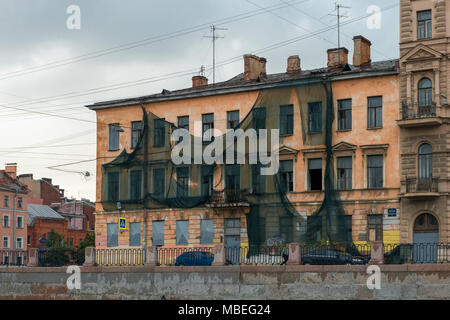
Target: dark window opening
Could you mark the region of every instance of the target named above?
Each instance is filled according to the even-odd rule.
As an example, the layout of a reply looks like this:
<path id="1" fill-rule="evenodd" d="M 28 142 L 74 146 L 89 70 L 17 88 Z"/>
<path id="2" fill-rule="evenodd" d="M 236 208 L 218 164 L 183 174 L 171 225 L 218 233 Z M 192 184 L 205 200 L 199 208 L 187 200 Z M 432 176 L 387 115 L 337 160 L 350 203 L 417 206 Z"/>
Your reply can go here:
<path id="1" fill-rule="evenodd" d="M 322 189 L 322 159 L 309 159 L 308 162 L 308 170 L 309 190 L 312 191 L 321 191 Z"/>
<path id="2" fill-rule="evenodd" d="M 369 97 L 368 100 L 368 128 L 381 128 L 382 126 L 382 97 Z"/>
<path id="3" fill-rule="evenodd" d="M 383 156 L 381 155 L 370 155 L 372 156 L 368 156 L 368 188 L 382 188 L 383 186 Z"/>
<path id="4" fill-rule="evenodd" d="M 153 169 L 153 178 L 152 182 L 153 192 L 152 191 L 153 196 L 160 198 L 165 196 L 165 189 L 166 191 L 165 184 L 165 178 L 166 180 L 165 173 L 165 169 L 163 168 L 155 168 L 157 169 Z"/>
<path id="5" fill-rule="evenodd" d="M 253 120 L 252 118 L 253 129 L 256 130 L 256 134 L 259 138 L 259 130 L 264 129 L 266 129 L 266 108 L 264 107 L 259 107 L 254 109 L 253 110 Z"/>
<path id="6" fill-rule="evenodd" d="M 348 99 L 344 100 L 339 100 L 338 103 L 338 130 L 351 130 L 352 128 L 352 101 L 351 99 Z"/>
<path id="7" fill-rule="evenodd" d="M 187 197 L 189 192 L 189 167 L 180 167 L 176 169 L 177 177 L 177 196 L 182 197 Z"/>
<path id="8" fill-rule="evenodd" d="M 163 147 L 165 144 L 165 119 L 154 119 L 154 141 L 153 146 L 156 147 Z"/>
<path id="9" fill-rule="evenodd" d="M 226 190 L 232 191 L 236 191 L 240 190 L 240 172 L 241 166 L 239 165 L 227 165 L 226 168 L 226 186 L 225 184 Z"/>
<path id="10" fill-rule="evenodd" d="M 322 131 L 322 102 L 311 102 L 313 103 L 308 103 L 308 129 L 309 133 L 321 133 Z"/>
<path id="11" fill-rule="evenodd" d="M 142 129 L 142 122 L 140 121 L 136 121 L 138 122 L 132 122 L 131 125 L 131 148 L 136 148 L 138 145 L 140 137 L 141 139 Z"/>
<path id="12" fill-rule="evenodd" d="M 228 111 L 227 114 L 227 129 L 235 129 L 239 124 L 239 110 L 235 110 L 237 111 Z"/>
<path id="13" fill-rule="evenodd" d="M 287 243 L 292 242 L 293 234 L 293 221 L 292 217 L 280 217 L 280 235 L 284 243 Z"/>
<path id="14" fill-rule="evenodd" d="M 260 194 L 265 193 L 266 191 L 266 176 L 262 175 L 261 172 L 261 168 L 262 168 L 261 164 L 254 164 L 256 165 L 252 165 L 252 185 L 253 193 Z"/>
<path id="15" fill-rule="evenodd" d="M 177 128 L 180 129 L 184 129 L 188 131 L 189 133 L 189 116 L 179 116 L 178 119 L 178 124 Z M 180 143 L 183 139 L 183 137 L 180 137 L 179 140 Z"/>
<path id="16" fill-rule="evenodd" d="M 201 195 L 204 196 L 210 196 L 212 195 L 213 185 L 213 177 L 214 167 L 212 166 L 202 166 L 201 171 Z"/>
<path id="17" fill-rule="evenodd" d="M 142 171 L 140 170 L 134 170 L 130 172 L 130 200 L 140 200 L 142 197 Z"/>
<path id="18" fill-rule="evenodd" d="M 338 176 L 338 189 L 341 190 L 347 190 L 352 189 L 352 157 L 339 157 L 337 163 L 338 168 L 337 172 Z"/>
<path id="19" fill-rule="evenodd" d="M 281 161 L 280 162 L 280 169 L 281 179 L 280 183 L 281 191 L 286 192 L 293 192 L 294 190 L 293 169 L 293 160 L 283 160 Z"/>
<path id="20" fill-rule="evenodd" d="M 283 136 L 292 135 L 293 133 L 293 105 L 288 105 L 286 106 L 280 106 L 280 135 Z"/>
<path id="21" fill-rule="evenodd" d="M 110 201 L 118 201 L 120 197 L 119 192 L 119 172 L 111 172 L 109 173 L 108 174 L 108 190 L 107 199 Z"/>
<path id="22" fill-rule="evenodd" d="M 201 141 L 207 142 L 211 142 L 214 138 L 213 132 L 207 130 L 213 130 L 214 128 L 214 115 L 215 114 L 212 113 L 208 114 L 203 114 L 202 117 L 202 134 L 203 140 Z M 209 132 L 206 135 L 205 134 L 206 132 Z"/>

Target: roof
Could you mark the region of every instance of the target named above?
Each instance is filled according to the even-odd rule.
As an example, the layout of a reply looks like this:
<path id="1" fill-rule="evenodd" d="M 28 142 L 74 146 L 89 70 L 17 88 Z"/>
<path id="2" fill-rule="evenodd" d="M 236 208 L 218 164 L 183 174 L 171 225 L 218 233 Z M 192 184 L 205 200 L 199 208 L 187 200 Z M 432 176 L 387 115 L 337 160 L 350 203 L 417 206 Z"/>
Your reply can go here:
<path id="1" fill-rule="evenodd" d="M 64 217 L 52 209 L 48 206 L 44 205 L 30 204 L 28 206 L 28 226 L 32 226 L 34 225 L 35 219 L 39 219 L 39 218 L 43 219 L 64 220 Z"/>
<path id="2" fill-rule="evenodd" d="M 243 73 L 223 82 L 192 88 L 194 87 L 173 91 L 163 89 L 161 93 L 138 97 L 99 102 L 85 106 L 90 109 L 95 110 L 137 104 L 141 102 L 157 102 L 223 94 L 250 91 L 278 87 L 317 82 L 322 81 L 324 77 L 334 81 L 356 78 L 370 77 L 395 74 L 399 74 L 398 59 L 375 62 L 359 67 L 348 65 L 342 68 L 321 68 L 309 70 L 304 70 L 294 73 L 282 73 L 270 74 L 253 81 L 245 81 Z"/>
<path id="3" fill-rule="evenodd" d="M 3 190 L 13 192 L 15 193 L 16 191 L 19 193 L 28 193 L 29 191 L 27 187 L 27 186 L 20 182 L 16 179 L 14 179 L 3 170 L 0 170 L 0 189 Z"/>

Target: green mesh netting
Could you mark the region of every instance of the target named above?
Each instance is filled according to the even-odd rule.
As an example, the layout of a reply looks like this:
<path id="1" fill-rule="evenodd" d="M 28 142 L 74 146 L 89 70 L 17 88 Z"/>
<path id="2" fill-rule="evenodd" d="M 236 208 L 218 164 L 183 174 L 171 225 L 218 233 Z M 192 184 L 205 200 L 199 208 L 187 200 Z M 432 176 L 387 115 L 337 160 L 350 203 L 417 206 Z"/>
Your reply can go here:
<path id="1" fill-rule="evenodd" d="M 281 170 L 275 175 L 266 177 L 257 174 L 263 165 L 248 163 L 253 152 L 247 139 L 244 155 L 236 153 L 238 140 L 228 144 L 224 135 L 222 145 L 224 162 L 226 158 L 226 151 L 234 147 L 234 159 L 244 156 L 245 164 L 230 165 L 219 162 L 209 165 L 195 162 L 195 150 L 192 144 L 190 160 L 192 164 L 175 165 L 170 156 L 177 143 L 169 138 L 177 126 L 151 113 L 147 113 L 143 106 L 143 124 L 137 147 L 129 154 L 125 150 L 113 161 L 103 165 L 102 202 L 105 211 L 116 210 L 118 201 L 125 210 L 169 208 L 190 208 L 208 205 L 216 201 L 217 194 L 225 194 L 223 202 L 245 203 L 249 207 L 247 217 L 247 231 L 250 249 L 267 244 L 268 239 L 279 239 L 283 242 L 312 242 L 325 241 L 344 243 L 351 243 L 351 223 L 343 210 L 335 184 L 332 165 L 332 126 L 334 115 L 331 80 L 315 78 L 306 80 L 302 83 L 279 88 L 261 90 L 251 110 L 234 129 L 274 129 L 280 129 L 280 106 L 299 105 L 300 125 L 294 120 L 294 125 L 301 129 L 303 144 L 305 148 L 316 146 L 321 150 L 325 147 L 326 158 L 324 172 L 324 197 L 320 208 L 310 216 L 298 213 L 302 211 L 301 204 L 292 203 L 289 198 L 289 183 Z M 321 117 L 320 123 L 311 122 L 308 115 L 312 108 L 319 106 Z M 280 136 L 279 146 L 290 146 L 285 143 L 289 138 Z M 190 135 L 191 141 L 202 138 Z M 209 148 L 207 144 L 202 144 L 201 149 Z M 270 138 L 266 149 L 270 150 Z"/>

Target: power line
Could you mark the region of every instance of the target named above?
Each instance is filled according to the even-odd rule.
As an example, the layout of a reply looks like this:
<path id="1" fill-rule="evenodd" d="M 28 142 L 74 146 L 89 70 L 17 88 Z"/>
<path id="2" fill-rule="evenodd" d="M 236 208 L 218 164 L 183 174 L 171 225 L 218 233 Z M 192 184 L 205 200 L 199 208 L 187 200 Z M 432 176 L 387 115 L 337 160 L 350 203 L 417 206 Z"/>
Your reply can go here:
<path id="1" fill-rule="evenodd" d="M 215 62 L 216 57 L 215 53 L 216 51 L 215 46 L 216 40 L 223 38 L 225 37 L 216 35 L 216 30 L 229 30 L 225 28 L 218 28 L 214 25 L 212 25 L 211 28 L 212 36 L 205 36 L 205 38 L 210 38 L 212 39 L 213 51 L 213 84 L 215 84 L 215 71 L 216 67 Z"/>

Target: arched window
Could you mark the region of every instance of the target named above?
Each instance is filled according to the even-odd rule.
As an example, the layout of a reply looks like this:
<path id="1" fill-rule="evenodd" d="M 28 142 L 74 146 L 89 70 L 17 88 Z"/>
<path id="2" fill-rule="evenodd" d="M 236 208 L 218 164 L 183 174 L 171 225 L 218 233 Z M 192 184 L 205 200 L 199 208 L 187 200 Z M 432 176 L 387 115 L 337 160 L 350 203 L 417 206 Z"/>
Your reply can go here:
<path id="1" fill-rule="evenodd" d="M 418 186 L 425 188 L 429 187 L 431 183 L 432 173 L 432 148 L 429 144 L 425 143 L 419 147 L 419 157 L 418 161 L 419 173 L 418 171 L 419 177 L 419 182 Z"/>
<path id="2" fill-rule="evenodd" d="M 428 78 L 424 78 L 419 81 L 418 87 L 418 91 L 419 95 L 418 94 L 419 102 L 419 107 L 430 106 L 432 105 L 432 83 L 430 79 Z"/>

